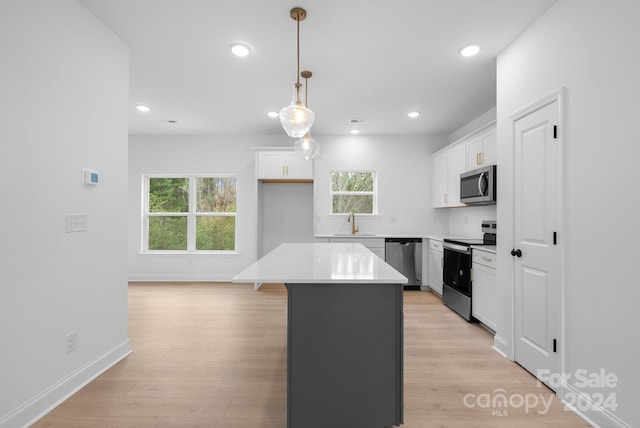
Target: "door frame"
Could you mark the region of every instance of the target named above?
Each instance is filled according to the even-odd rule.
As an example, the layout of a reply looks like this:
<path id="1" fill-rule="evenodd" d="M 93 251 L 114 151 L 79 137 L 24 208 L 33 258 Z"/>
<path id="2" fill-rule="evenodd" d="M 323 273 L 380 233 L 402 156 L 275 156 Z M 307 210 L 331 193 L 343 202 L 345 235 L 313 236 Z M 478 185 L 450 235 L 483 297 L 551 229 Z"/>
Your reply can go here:
<path id="1" fill-rule="evenodd" d="M 559 315 L 558 348 L 559 358 L 559 371 L 564 374 L 566 365 L 566 291 L 567 271 L 566 267 L 567 251 L 566 239 L 568 235 L 565 206 L 566 188 L 566 164 L 565 160 L 566 146 L 565 142 L 568 135 L 566 116 L 566 103 L 567 91 L 564 86 L 552 92 L 510 115 L 511 145 L 513 149 L 515 145 L 516 136 L 515 125 L 518 120 L 554 102 L 558 102 L 558 123 L 557 142 L 560 146 L 558 163 L 561 169 L 559 176 L 558 211 L 558 225 L 560 262 L 559 283 L 560 290 Z M 511 296 L 512 300 L 511 311 L 511 338 L 510 350 L 515 362 L 515 330 L 516 316 L 515 311 L 516 307 L 515 294 L 515 261 L 513 259 L 511 269 Z M 515 237 L 515 190 L 514 186 L 511 203 L 511 212 L 514 217 L 512 223 L 513 229 L 511 233 L 512 241 Z M 556 394 L 562 397 L 561 393 L 566 387 L 566 380 L 563 375 L 563 383 L 556 388 Z M 515 165 L 515 150 L 512 150 L 512 165 Z M 515 168 L 511 178 L 515 179 Z"/>

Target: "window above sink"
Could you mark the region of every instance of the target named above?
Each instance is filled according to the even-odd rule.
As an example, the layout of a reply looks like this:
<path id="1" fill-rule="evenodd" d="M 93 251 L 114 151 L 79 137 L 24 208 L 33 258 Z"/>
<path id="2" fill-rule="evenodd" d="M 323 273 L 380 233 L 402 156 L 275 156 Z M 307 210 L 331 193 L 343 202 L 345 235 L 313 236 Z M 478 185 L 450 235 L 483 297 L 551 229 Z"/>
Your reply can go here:
<path id="1" fill-rule="evenodd" d="M 357 170 L 331 171 L 331 214 L 347 214 L 352 213 L 360 215 L 368 215 L 377 214 L 377 187 L 375 171 Z"/>

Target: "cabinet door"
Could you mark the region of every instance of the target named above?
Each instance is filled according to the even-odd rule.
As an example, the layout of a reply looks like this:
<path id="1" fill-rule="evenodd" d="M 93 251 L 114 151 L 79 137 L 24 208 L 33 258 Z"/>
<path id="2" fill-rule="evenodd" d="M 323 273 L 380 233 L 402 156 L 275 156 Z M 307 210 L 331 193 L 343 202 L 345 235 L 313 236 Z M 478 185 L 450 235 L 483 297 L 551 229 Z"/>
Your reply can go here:
<path id="1" fill-rule="evenodd" d="M 466 143 L 466 149 L 467 161 L 466 170 L 469 171 L 479 168 L 482 164 L 483 150 L 484 152 L 483 143 L 483 137 L 476 137 Z"/>
<path id="2" fill-rule="evenodd" d="M 460 201 L 460 174 L 466 172 L 466 148 L 464 144 L 459 144 L 453 147 L 449 152 L 448 161 L 448 198 L 447 206 L 452 207 L 459 206 L 463 206 Z"/>
<path id="3" fill-rule="evenodd" d="M 258 179 L 282 179 L 285 175 L 285 160 L 283 152 L 267 151 L 257 153 L 258 171 Z"/>
<path id="4" fill-rule="evenodd" d="M 447 152 L 445 151 L 434 157 L 433 158 L 433 190 L 433 208 L 443 207 L 447 207 L 447 197 L 448 161 Z"/>
<path id="5" fill-rule="evenodd" d="M 313 160 L 305 160 L 301 158 L 294 152 L 290 153 L 286 153 L 285 172 L 285 178 L 292 179 L 313 179 Z"/>
<path id="6" fill-rule="evenodd" d="M 466 146 L 467 166 L 466 164 L 467 171 L 473 170 L 484 166 L 496 164 L 497 158 L 496 154 L 497 148 L 496 130 L 492 129 L 491 131 L 467 141 Z"/>
<path id="7" fill-rule="evenodd" d="M 482 165 L 484 166 L 489 165 L 493 165 L 497 163 L 497 136 L 496 131 L 494 128 L 492 131 L 486 134 L 482 138 L 483 142 L 483 146 Z"/>
<path id="8" fill-rule="evenodd" d="M 431 249 L 429 251 L 429 287 L 438 294 L 442 296 L 443 271 L 442 262 L 443 256 L 442 252 Z"/>
<path id="9" fill-rule="evenodd" d="M 490 268 L 477 263 L 472 263 L 473 275 L 473 284 L 472 313 L 473 317 L 477 319 L 492 330 L 496 331 L 496 321 L 498 310 L 498 301 L 496 293 L 496 274 L 495 269 Z"/>

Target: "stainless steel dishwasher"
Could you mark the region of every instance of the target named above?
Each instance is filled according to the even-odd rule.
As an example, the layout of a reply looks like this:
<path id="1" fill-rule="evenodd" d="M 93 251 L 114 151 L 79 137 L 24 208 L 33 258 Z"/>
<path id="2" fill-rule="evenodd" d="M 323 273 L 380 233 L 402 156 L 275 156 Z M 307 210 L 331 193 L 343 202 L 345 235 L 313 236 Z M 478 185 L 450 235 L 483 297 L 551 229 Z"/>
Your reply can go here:
<path id="1" fill-rule="evenodd" d="M 405 289 L 420 289 L 422 277 L 422 238 L 385 238 L 385 261 L 401 273 L 408 279 L 408 283 L 405 285 Z"/>

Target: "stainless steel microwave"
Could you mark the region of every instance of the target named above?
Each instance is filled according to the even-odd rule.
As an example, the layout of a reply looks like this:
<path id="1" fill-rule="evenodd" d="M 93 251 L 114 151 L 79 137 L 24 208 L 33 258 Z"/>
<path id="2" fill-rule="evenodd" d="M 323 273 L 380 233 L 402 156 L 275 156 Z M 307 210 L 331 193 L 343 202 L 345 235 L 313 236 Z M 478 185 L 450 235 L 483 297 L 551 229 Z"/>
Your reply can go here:
<path id="1" fill-rule="evenodd" d="M 487 205 L 496 204 L 496 165 L 488 166 L 460 174 L 460 201 L 467 205 Z"/>

